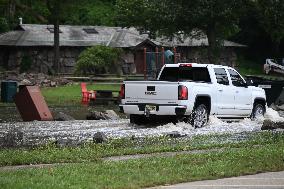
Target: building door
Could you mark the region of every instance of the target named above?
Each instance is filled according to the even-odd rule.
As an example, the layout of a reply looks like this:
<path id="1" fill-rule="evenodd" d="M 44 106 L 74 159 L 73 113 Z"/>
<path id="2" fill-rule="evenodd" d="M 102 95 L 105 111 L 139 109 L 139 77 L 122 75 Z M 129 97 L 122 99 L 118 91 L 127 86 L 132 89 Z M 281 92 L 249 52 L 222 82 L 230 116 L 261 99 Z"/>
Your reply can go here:
<path id="1" fill-rule="evenodd" d="M 139 74 L 143 74 L 144 72 L 144 51 L 142 50 L 137 50 L 134 55 L 134 61 L 136 68 L 136 73 Z"/>

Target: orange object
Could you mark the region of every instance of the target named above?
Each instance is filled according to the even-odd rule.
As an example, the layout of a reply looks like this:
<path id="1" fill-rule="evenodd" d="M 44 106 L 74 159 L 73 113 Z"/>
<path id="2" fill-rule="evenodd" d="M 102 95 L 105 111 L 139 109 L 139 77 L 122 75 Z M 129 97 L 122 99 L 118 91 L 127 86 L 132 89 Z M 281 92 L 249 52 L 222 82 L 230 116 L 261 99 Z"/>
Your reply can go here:
<path id="1" fill-rule="evenodd" d="M 21 88 L 19 92 L 15 95 L 15 103 L 20 114 L 24 122 L 25 121 L 31 121 L 35 120 L 42 121 L 49 121 L 53 120 L 52 114 L 51 113 L 44 99 L 38 86 L 26 86 Z"/>
<path id="2" fill-rule="evenodd" d="M 81 102 L 84 104 L 89 102 L 91 98 L 92 99 L 95 99 L 96 97 L 96 92 L 94 91 L 89 91 L 88 92 L 86 83 L 81 83 L 82 100 Z"/>

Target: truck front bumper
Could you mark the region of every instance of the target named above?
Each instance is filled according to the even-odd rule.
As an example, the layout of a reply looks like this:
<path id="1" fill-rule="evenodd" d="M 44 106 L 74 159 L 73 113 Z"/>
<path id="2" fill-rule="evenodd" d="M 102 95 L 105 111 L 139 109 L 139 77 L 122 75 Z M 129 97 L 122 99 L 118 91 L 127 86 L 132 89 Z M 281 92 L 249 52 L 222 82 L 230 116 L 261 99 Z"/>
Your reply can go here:
<path id="1" fill-rule="evenodd" d="M 189 115 L 189 113 L 187 111 L 187 106 L 183 105 L 153 105 L 151 106 L 156 106 L 156 110 L 149 110 L 147 109 L 145 104 L 125 105 L 121 105 L 123 104 L 119 105 L 120 109 L 120 112 L 127 114 L 144 115 L 150 114 L 151 115 Z"/>

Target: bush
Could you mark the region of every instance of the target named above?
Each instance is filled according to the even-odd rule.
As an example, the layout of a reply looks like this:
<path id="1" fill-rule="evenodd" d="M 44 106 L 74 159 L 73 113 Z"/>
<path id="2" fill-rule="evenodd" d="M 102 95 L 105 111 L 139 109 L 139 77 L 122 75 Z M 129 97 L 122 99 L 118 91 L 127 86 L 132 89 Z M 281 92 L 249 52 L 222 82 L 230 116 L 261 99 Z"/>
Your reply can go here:
<path id="1" fill-rule="evenodd" d="M 75 73 L 78 74 L 84 74 L 82 75 L 91 74 L 106 73 L 113 64 L 116 63 L 119 58 L 122 51 L 121 49 L 108 47 L 106 46 L 96 46 L 85 49 L 81 54 L 80 54 L 75 67 Z"/>

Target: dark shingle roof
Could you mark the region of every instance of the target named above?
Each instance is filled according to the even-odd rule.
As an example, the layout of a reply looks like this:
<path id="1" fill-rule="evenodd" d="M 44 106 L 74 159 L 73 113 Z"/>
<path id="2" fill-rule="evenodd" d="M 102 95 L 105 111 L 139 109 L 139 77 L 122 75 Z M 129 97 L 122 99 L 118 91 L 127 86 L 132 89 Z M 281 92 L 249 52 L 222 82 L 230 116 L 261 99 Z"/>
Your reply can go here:
<path id="1" fill-rule="evenodd" d="M 92 26 L 82 26 L 60 25 L 60 46 L 75 46 L 80 47 L 100 45 L 105 45 L 113 47 L 134 47 L 149 38 L 147 35 L 142 35 L 134 28 L 124 29 L 120 27 Z M 0 35 L 0 46 L 52 46 L 53 44 L 53 32 L 52 34 L 53 25 L 21 24 L 17 30 L 11 31 Z M 185 38 L 182 42 L 174 38 L 172 41 L 160 38 L 156 40 L 152 40 L 150 41 L 159 46 L 160 45 L 171 47 L 172 46 L 199 46 L 208 45 L 206 37 L 201 39 L 189 38 Z M 229 46 L 240 47 L 244 45 L 242 45 L 228 41 L 224 41 L 224 46 Z"/>

